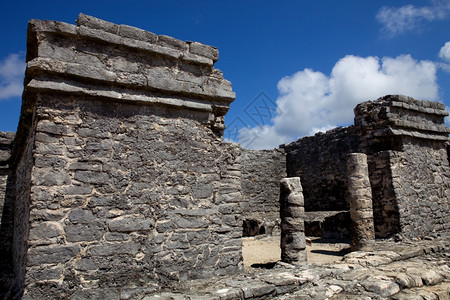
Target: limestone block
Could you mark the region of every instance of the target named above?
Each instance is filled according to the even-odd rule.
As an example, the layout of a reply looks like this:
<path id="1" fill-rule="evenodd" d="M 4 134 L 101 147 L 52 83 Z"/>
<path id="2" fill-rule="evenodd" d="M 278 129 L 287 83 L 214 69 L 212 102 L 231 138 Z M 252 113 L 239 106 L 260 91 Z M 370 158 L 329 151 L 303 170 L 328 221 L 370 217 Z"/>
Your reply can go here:
<path id="1" fill-rule="evenodd" d="M 34 247 L 28 250 L 28 266 L 36 266 L 44 264 L 63 263 L 73 258 L 80 252 L 81 248 L 78 244 L 68 244 L 64 245 L 56 245 L 42 246 Z"/>

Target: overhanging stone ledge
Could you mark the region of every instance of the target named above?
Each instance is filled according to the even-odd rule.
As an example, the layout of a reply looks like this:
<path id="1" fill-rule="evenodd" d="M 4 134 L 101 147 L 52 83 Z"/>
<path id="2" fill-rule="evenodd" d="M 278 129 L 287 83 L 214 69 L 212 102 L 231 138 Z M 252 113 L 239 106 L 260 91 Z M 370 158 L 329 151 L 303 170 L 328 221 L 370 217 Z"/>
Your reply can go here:
<path id="1" fill-rule="evenodd" d="M 199 101 L 173 98 L 173 97 L 161 97 L 153 95 L 144 91 L 139 92 L 116 88 L 112 89 L 99 89 L 94 86 L 84 85 L 67 81 L 61 81 L 57 82 L 52 80 L 47 80 L 42 78 L 38 78 L 30 81 L 25 90 L 26 93 L 59 93 L 82 94 L 95 97 L 100 97 L 104 99 L 109 99 L 121 101 L 134 102 L 145 104 L 153 104 L 184 108 L 208 112 L 212 112 L 213 110 L 217 110 L 226 112 L 228 109 L 228 105 L 220 105 L 220 103 L 203 103 Z"/>

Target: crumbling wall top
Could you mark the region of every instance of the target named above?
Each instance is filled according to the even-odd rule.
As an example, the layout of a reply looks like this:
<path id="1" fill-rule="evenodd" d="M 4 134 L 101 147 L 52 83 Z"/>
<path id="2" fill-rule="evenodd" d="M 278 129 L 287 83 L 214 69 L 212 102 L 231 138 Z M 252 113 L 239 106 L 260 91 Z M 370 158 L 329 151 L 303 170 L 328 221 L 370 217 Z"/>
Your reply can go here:
<path id="1" fill-rule="evenodd" d="M 407 136 L 416 138 L 437 140 L 444 141 L 448 140 L 448 136 L 450 129 L 444 123 L 444 118 L 450 114 L 445 109 L 445 104 L 437 102 L 422 100 L 417 100 L 407 96 L 401 95 L 387 95 L 376 100 L 364 102 L 356 106 L 355 110 L 355 125 L 365 132 L 372 131 L 371 135 L 376 136 Z"/>
<path id="2" fill-rule="evenodd" d="M 126 25 L 118 25 L 89 16 L 80 13 L 76 26 L 62 22 L 33 20 L 29 21 L 27 49 L 26 93 L 41 92 L 57 92 L 76 93 L 124 101 L 135 101 L 149 104 L 166 105 L 196 110 L 213 112 L 216 117 L 224 116 L 235 97 L 230 82 L 224 79 L 221 71 L 213 67 L 218 58 L 218 50 L 214 47 L 195 42 L 185 42 L 168 36 L 156 34 Z"/>

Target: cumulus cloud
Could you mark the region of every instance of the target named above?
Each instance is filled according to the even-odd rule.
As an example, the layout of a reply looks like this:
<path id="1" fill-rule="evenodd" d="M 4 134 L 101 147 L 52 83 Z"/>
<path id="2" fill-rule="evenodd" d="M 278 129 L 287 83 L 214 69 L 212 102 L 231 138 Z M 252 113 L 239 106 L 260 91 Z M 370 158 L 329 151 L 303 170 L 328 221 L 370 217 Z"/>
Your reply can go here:
<path id="1" fill-rule="evenodd" d="M 383 26 L 382 31 L 387 34 L 388 38 L 405 32 L 416 29 L 426 21 L 432 21 L 446 19 L 450 14 L 450 1 L 446 0 L 431 0 L 430 6 L 417 7 L 413 5 L 406 5 L 398 8 L 392 7 L 383 7 L 377 12 L 376 18 Z"/>
<path id="2" fill-rule="evenodd" d="M 439 56 L 441 58 L 446 61 L 450 62 L 450 41 L 447 41 L 444 46 L 440 49 Z"/>
<path id="3" fill-rule="evenodd" d="M 14 97 L 21 96 L 23 88 L 23 80 L 26 64 L 23 58 L 20 54 L 10 54 L 8 57 L 0 61 L 0 100 L 9 98 Z"/>
<path id="4" fill-rule="evenodd" d="M 444 61 L 439 63 L 438 62 L 438 66 L 445 71 L 450 72 L 450 41 L 447 41 L 444 46 L 440 49 L 439 53 L 439 57 Z"/>
<path id="5" fill-rule="evenodd" d="M 292 141 L 302 136 L 311 135 L 319 131 L 324 131 L 338 126 L 351 124 L 353 120 L 353 108 L 362 101 L 373 100 L 387 94 L 404 94 L 420 99 L 437 100 L 438 88 L 436 81 L 436 65 L 429 61 L 417 61 L 409 55 L 403 55 L 395 58 L 385 57 L 381 59 L 374 57 L 361 57 L 348 55 L 337 62 L 329 75 L 310 69 L 305 69 L 294 74 L 281 79 L 278 84 L 279 96 L 276 102 L 277 106 L 277 115 L 272 119 L 273 125 L 268 125 L 241 129 L 239 133 L 239 142 L 247 141 L 247 147 L 253 149 L 267 149 L 276 147 L 280 144 Z"/>

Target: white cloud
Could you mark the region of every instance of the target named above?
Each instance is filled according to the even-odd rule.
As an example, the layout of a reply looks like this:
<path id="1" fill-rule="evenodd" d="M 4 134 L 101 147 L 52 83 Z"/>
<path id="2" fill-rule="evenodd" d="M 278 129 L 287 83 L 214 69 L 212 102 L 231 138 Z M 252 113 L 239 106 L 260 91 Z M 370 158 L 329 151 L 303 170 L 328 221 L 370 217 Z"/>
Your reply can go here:
<path id="1" fill-rule="evenodd" d="M 438 63 L 438 66 L 442 69 L 447 72 L 450 72 L 450 41 L 449 41 L 445 43 L 445 45 L 440 49 L 439 53 L 439 57 L 445 62 L 442 62 Z"/>
<path id="2" fill-rule="evenodd" d="M 410 5 L 406 5 L 398 8 L 392 7 L 382 7 L 377 14 L 376 18 L 383 26 L 382 31 L 386 33 L 390 37 L 418 28 L 422 22 L 427 21 L 441 20 L 450 15 L 450 1 L 446 0 L 431 0 L 431 6 L 417 7 Z"/>
<path id="3" fill-rule="evenodd" d="M 447 41 L 444 46 L 440 49 L 439 56 L 442 59 L 450 62 L 450 41 Z"/>
<path id="4" fill-rule="evenodd" d="M 409 55 L 404 55 L 394 58 L 360 57 L 349 55 L 337 61 L 329 76 L 319 72 L 307 69 L 281 79 L 278 84 L 279 96 L 277 100 L 277 114 L 273 120 L 273 126 L 268 125 L 241 129 L 239 136 L 239 142 L 245 147 L 253 149 L 265 149 L 277 147 L 279 144 L 293 141 L 299 137 L 313 134 L 318 131 L 328 130 L 340 125 L 347 125 L 353 122 L 353 108 L 362 101 L 373 100 L 388 94 L 403 94 L 420 99 L 437 100 L 438 88 L 436 81 L 436 65 L 429 61 L 417 61 Z"/>
<path id="5" fill-rule="evenodd" d="M 20 54 L 11 54 L 0 62 L 0 100 L 15 97 L 21 96 L 23 89 L 23 81 L 26 64 L 23 58 Z"/>

